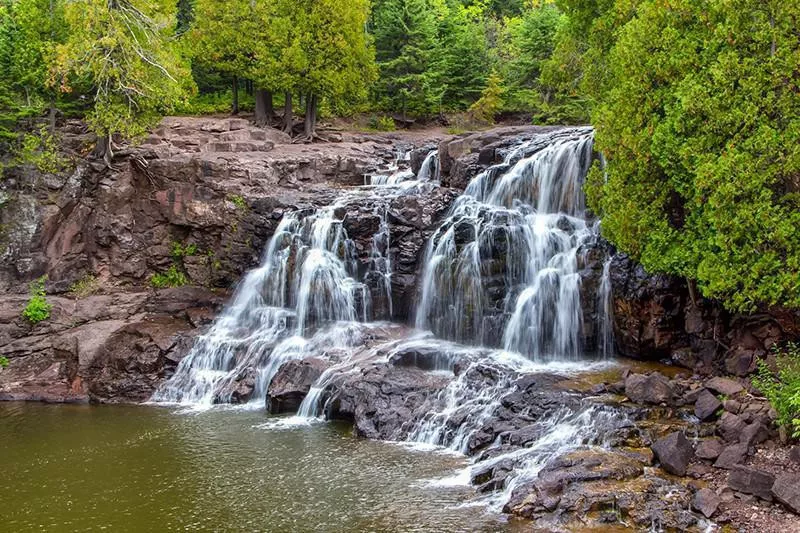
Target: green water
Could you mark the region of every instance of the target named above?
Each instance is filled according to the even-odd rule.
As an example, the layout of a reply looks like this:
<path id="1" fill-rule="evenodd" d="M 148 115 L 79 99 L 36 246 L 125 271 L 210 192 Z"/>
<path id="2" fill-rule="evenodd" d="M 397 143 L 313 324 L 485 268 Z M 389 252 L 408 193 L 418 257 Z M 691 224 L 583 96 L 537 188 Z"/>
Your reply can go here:
<path id="1" fill-rule="evenodd" d="M 297 531 L 496 531 L 508 528 L 498 516 L 487 513 L 483 507 L 460 505 L 474 496 L 468 487 L 432 487 L 424 481 L 448 476 L 465 464 L 463 459 L 438 453 L 413 451 L 394 444 L 355 439 L 347 426 L 328 424 L 280 429 L 257 427 L 268 419 L 262 412 L 225 409 L 189 414 L 172 409 L 141 406 L 89 406 L 0 403 L 0 530 L 12 532 L 35 531 Z"/>

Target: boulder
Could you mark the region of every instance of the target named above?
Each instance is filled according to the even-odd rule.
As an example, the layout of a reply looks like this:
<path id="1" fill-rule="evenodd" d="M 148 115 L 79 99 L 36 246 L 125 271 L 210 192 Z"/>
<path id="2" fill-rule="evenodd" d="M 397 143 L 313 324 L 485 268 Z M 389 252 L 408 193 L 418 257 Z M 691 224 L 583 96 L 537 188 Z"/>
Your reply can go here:
<path id="1" fill-rule="evenodd" d="M 734 490 L 747 494 L 751 494 L 767 501 L 771 501 L 773 493 L 772 489 L 776 479 L 772 474 L 750 467 L 742 466 L 738 466 L 731 471 L 728 478 L 728 486 Z"/>
<path id="2" fill-rule="evenodd" d="M 742 431 L 740 435 L 740 442 L 745 444 L 749 447 L 766 441 L 769 437 L 769 430 L 760 422 L 756 421 L 747 425 Z"/>
<path id="3" fill-rule="evenodd" d="M 722 449 L 714 465 L 717 468 L 727 469 L 729 470 L 734 468 L 742 463 L 748 454 L 748 447 L 746 444 L 738 443 L 739 444 L 730 445 Z"/>
<path id="4" fill-rule="evenodd" d="M 707 488 L 703 488 L 696 493 L 692 501 L 692 507 L 701 513 L 707 518 L 711 518 L 714 514 L 719 506 L 722 502 L 721 498 L 712 490 Z"/>
<path id="5" fill-rule="evenodd" d="M 743 386 L 737 382 L 731 379 L 720 377 L 714 377 L 704 384 L 707 388 L 719 394 L 730 396 L 734 395 L 744 390 Z"/>
<path id="6" fill-rule="evenodd" d="M 276 414 L 288 412 L 296 412 L 300 405 L 312 386 L 319 378 L 328 365 L 327 361 L 317 358 L 309 358 L 302 360 L 292 360 L 285 363 L 278 369 L 269 386 L 267 396 L 267 409 L 272 414 Z"/>
<path id="7" fill-rule="evenodd" d="M 800 514 L 800 474 L 794 473 L 784 473 L 777 476 L 771 488 L 771 492 L 775 499 L 783 504 L 796 514 Z"/>
<path id="8" fill-rule="evenodd" d="M 687 468 L 694 456 L 694 452 L 690 443 L 683 432 L 674 432 L 657 441 L 652 447 L 653 452 L 660 462 L 662 467 L 666 471 L 675 475 L 683 476 L 686 474 Z"/>
<path id="9" fill-rule="evenodd" d="M 721 440 L 716 438 L 702 440 L 697 446 L 695 452 L 696 456 L 701 459 L 710 460 L 717 459 L 722 451 L 724 446 Z"/>
<path id="10" fill-rule="evenodd" d="M 668 404 L 672 402 L 674 393 L 672 385 L 667 377 L 657 372 L 648 375 L 636 374 L 630 374 L 625 381 L 625 393 L 628 398 L 637 403 L 659 404 L 664 403 Z"/>
<path id="11" fill-rule="evenodd" d="M 734 443 L 739 441 L 740 436 L 747 425 L 745 421 L 739 416 L 728 412 L 724 412 L 721 417 L 717 425 L 718 431 L 725 441 Z"/>
<path id="12" fill-rule="evenodd" d="M 722 408 L 722 403 L 711 393 L 708 390 L 704 389 L 697 398 L 694 409 L 695 414 L 702 422 L 713 418 L 718 410 Z"/>

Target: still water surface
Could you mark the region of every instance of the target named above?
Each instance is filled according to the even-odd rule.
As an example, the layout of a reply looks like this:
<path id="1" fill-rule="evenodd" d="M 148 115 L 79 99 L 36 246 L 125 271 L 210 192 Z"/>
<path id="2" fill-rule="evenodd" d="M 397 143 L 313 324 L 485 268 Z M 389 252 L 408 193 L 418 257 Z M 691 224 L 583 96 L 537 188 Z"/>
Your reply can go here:
<path id="1" fill-rule="evenodd" d="M 176 413 L 174 409 L 140 406 L 49 405 L 29 403 L 0 403 L 0 531 L 157 531 L 190 530 L 292 532 L 297 531 L 501 531 L 509 526 L 480 506 L 462 505 L 475 497 L 469 488 L 432 486 L 426 481 L 448 476 L 465 465 L 464 459 L 440 453 L 413 451 L 398 445 L 353 438 L 347 425 L 327 424 L 273 430 L 261 427 L 268 419 L 263 412 L 220 408 L 198 413 Z"/>

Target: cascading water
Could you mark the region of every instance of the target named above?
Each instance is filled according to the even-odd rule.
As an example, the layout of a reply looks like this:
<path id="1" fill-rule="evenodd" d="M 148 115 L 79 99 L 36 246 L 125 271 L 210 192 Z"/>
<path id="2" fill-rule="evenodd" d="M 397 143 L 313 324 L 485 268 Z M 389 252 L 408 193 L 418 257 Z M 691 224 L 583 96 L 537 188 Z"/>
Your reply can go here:
<path id="1" fill-rule="evenodd" d="M 342 220 L 342 203 L 319 209 L 313 213 L 291 212 L 284 216 L 267 247 L 260 267 L 250 272 L 237 289 L 232 303 L 206 334 L 199 337 L 190 353 L 179 365 L 174 375 L 153 395 L 153 401 L 175 403 L 209 405 L 213 403 L 229 403 L 237 381 L 247 372 L 255 372 L 255 386 L 252 402 L 263 403 L 267 387 L 283 361 L 308 356 L 303 349 L 303 336 L 312 329 L 339 322 L 367 321 L 370 317 L 371 293 L 365 284 L 356 280 L 358 272 L 354 243 L 349 239 Z M 372 261 L 380 276 L 391 277 L 390 264 L 376 250 Z M 376 236 L 385 249 L 388 244 Z"/>
<path id="2" fill-rule="evenodd" d="M 589 128 L 560 132 L 526 143 L 509 153 L 504 163 L 490 168 L 472 180 L 428 245 L 416 326 L 449 339 L 475 344 L 501 345 L 507 350 L 523 353 L 535 360 L 576 360 L 581 355 L 582 315 L 578 250 L 596 236 L 596 226 L 585 220 L 582 184 L 592 160 L 593 133 Z"/>
<path id="3" fill-rule="evenodd" d="M 429 240 L 423 263 L 416 320 L 417 329 L 460 344 L 422 336 L 399 338 L 367 348 L 367 335 L 352 324 L 382 318 L 393 319 L 390 208 L 378 193 L 392 189 L 394 196 L 424 193 L 439 185 L 441 170 L 438 152 L 429 152 L 416 177 L 409 169 L 409 153 L 401 151 L 386 171 L 365 177 L 365 187 L 346 192 L 333 206 L 285 214 L 263 256 L 261 266 L 248 274 L 239 286 L 230 305 L 179 366 L 174 376 L 154 395 L 154 401 L 209 405 L 230 402 L 237 383 L 249 372 L 255 385 L 249 401 L 261 406 L 274 376 L 285 362 L 313 356 L 327 358 L 329 365 L 312 386 L 297 413 L 306 422 L 320 417 L 339 377 L 360 371 L 362 362 L 393 364 L 393 358 L 407 353 L 424 359 L 429 348 L 435 359 L 416 366 L 454 376 L 449 384 L 428 399 L 423 413 L 402 428 L 407 441 L 468 453 L 472 440 L 488 426 L 521 376 L 538 371 L 546 364 L 548 371 L 585 368 L 585 327 L 593 329 L 599 355 L 613 355 L 610 261 L 604 261 L 600 282 L 591 302 L 582 301 L 582 272 L 589 260 L 586 248 L 598 241 L 599 223 L 586 218 L 582 185 L 592 159 L 593 131 L 587 127 L 540 134 L 509 151 L 504 162 L 477 175 L 451 207 L 447 217 Z M 539 421 L 542 437 L 529 447 L 518 449 L 470 467 L 491 466 L 492 461 L 512 459 L 520 466 L 496 498 L 507 500 L 516 486 L 536 475 L 550 457 L 581 444 L 601 444 L 603 431 L 614 421 L 612 410 L 596 408 L 572 410 L 565 407 Z M 369 244 L 360 241 L 361 265 L 355 245 L 345 230 L 344 211 L 354 199 L 369 204 L 372 216 L 380 220 Z M 593 305 L 597 319 L 584 325 L 584 307 Z M 473 348 L 477 344 L 501 349 Z"/>

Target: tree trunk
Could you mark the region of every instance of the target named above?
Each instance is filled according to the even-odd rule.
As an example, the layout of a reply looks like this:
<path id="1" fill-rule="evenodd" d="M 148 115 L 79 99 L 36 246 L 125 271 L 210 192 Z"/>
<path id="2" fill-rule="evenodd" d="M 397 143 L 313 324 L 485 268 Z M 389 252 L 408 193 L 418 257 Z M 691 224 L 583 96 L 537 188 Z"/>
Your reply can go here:
<path id="1" fill-rule="evenodd" d="M 232 114 L 236 116 L 239 112 L 239 96 L 238 92 L 239 88 L 239 81 L 237 76 L 234 75 L 232 85 Z"/>
<path id="2" fill-rule="evenodd" d="M 255 89 L 255 121 L 258 126 L 262 127 L 270 125 L 274 117 L 273 97 L 272 92 L 262 89 Z"/>
<path id="3" fill-rule="evenodd" d="M 291 92 L 287 91 L 285 94 L 284 115 L 283 118 L 283 129 L 287 134 L 291 135 L 293 127 L 293 121 L 292 96 Z"/>
<path id="4" fill-rule="evenodd" d="M 111 146 L 111 139 L 110 135 L 97 136 L 96 143 L 93 154 L 94 158 L 103 160 L 107 167 L 111 167 L 111 161 L 113 157 Z"/>
<path id="5" fill-rule="evenodd" d="M 306 110 L 304 128 L 305 137 L 312 141 L 316 134 L 315 128 L 316 126 L 317 102 L 317 96 L 310 94 L 306 96 Z"/>

